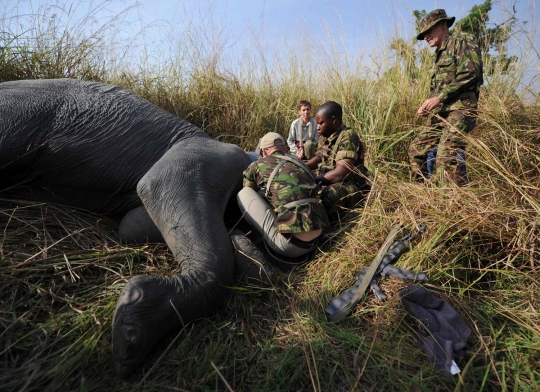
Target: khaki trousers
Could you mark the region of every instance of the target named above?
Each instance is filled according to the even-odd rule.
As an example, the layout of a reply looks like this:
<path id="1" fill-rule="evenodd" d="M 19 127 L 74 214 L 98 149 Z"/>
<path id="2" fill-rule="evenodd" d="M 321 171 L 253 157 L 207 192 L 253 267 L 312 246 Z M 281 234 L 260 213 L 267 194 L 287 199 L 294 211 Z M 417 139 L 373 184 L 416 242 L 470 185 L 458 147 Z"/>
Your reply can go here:
<path id="1" fill-rule="evenodd" d="M 306 254 L 317 248 L 316 244 L 307 249 L 301 248 L 291 243 L 290 239 L 283 236 L 276 228 L 274 224 L 276 216 L 272 208 L 266 200 L 254 190 L 249 187 L 244 187 L 237 195 L 238 204 L 246 221 L 262 235 L 266 244 L 278 255 L 290 258 L 295 258 Z"/>

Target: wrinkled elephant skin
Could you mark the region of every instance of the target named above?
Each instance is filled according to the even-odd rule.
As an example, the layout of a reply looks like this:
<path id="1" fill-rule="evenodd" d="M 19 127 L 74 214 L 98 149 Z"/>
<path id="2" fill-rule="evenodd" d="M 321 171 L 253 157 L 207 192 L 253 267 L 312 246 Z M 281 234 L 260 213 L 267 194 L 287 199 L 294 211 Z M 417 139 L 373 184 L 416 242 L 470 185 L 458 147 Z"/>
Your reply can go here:
<path id="1" fill-rule="evenodd" d="M 171 277 L 140 276 L 130 279 L 118 301 L 113 323 L 113 357 L 119 377 L 127 377 L 140 365 L 156 341 L 174 329 L 212 312 L 224 297 L 226 288 L 233 283 L 235 253 L 223 217 L 228 202 L 241 187 L 242 172 L 251 160 L 238 146 L 217 142 L 193 125 L 165 111 L 125 89 L 100 83 L 63 79 L 53 80 L 17 81 L 0 84 L 0 195 L 63 204 L 111 216 L 124 217 L 118 230 L 124 239 L 139 241 L 149 238 L 163 238 L 182 267 L 181 274 Z"/>

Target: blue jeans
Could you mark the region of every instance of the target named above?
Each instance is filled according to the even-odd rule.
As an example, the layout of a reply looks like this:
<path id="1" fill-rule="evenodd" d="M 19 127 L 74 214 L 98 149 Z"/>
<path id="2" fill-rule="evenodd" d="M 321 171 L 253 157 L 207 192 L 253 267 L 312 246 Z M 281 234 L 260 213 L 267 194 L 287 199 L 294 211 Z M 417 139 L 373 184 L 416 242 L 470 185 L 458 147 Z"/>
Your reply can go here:
<path id="1" fill-rule="evenodd" d="M 427 169 L 427 178 L 429 179 L 435 170 L 435 166 L 438 146 L 429 151 L 427 155 L 427 163 L 426 161 Z M 462 150 L 458 150 L 456 157 L 457 162 L 461 172 L 461 174 L 466 184 L 468 181 L 467 170 L 466 166 L 465 157 L 465 152 Z"/>

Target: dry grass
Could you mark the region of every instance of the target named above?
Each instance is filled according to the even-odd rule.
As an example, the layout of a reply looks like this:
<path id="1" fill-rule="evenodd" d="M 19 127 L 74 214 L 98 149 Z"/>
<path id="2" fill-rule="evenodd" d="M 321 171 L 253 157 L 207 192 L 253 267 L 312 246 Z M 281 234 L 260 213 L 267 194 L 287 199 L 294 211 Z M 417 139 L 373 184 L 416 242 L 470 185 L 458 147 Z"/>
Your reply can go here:
<path id="1" fill-rule="evenodd" d="M 175 274 L 179 270 L 165 245 L 129 248 L 118 244 L 115 224 L 102 217 L 58 206 L 0 199 L 0 389 L 9 391 L 52 390 L 203 390 L 436 391 L 534 391 L 540 389 L 540 248 L 540 108 L 537 101 L 524 104 L 515 88 L 524 84 L 524 66 L 540 62 L 534 50 L 524 53 L 514 73 L 493 75 L 482 91 L 478 124 L 467 149 L 471 183 L 468 188 L 413 184 L 409 181 L 406 148 L 420 122 L 413 112 L 427 93 L 428 74 L 411 81 L 398 67 L 372 78 L 339 67 L 348 59 L 315 61 L 319 58 L 332 59 L 332 47 L 325 43 L 313 46 L 329 53 L 313 57 L 315 68 L 298 74 L 298 59 L 292 50 L 270 69 L 256 53 L 244 58 L 238 69 L 228 68 L 222 51 L 227 38 L 219 26 L 207 24 L 209 34 L 189 25 L 190 39 L 181 31 L 168 31 L 173 52 L 146 68 L 111 60 L 129 49 L 113 39 L 122 28 L 122 13 L 96 21 L 88 16 L 75 25 L 64 22 L 69 9 L 57 6 L 57 19 L 41 18 L 29 35 L 15 29 L 7 8 L 1 19 L 0 81 L 39 77 L 77 77 L 118 83 L 199 126 L 214 137 L 252 150 L 258 137 L 271 130 L 286 134 L 299 99 L 309 98 L 315 106 L 331 98 L 343 104 L 347 124 L 359 131 L 367 147 L 367 163 L 373 174 L 373 190 L 366 205 L 354 211 L 334 232 L 314 261 L 301 270 L 288 274 L 276 271 L 275 285 L 268 289 L 232 289 L 219 311 L 210 318 L 198 321 L 161 343 L 127 384 L 116 379 L 111 356 L 111 321 L 117 297 L 127 278 L 135 274 Z M 372 260 L 392 224 L 399 222 L 411 229 L 423 222 L 429 230 L 399 261 L 399 267 L 425 271 L 430 279 L 424 286 L 456 308 L 474 332 L 458 377 L 441 378 L 420 349 L 414 333 L 417 323 L 405 313 L 396 293 L 408 283 L 391 277 L 379 282 L 389 299 L 381 304 L 370 294 L 344 322 L 330 323 L 323 313 L 331 298 L 354 282 L 356 274 Z M 524 42 L 535 42 L 535 31 Z M 93 4 L 96 10 L 110 3 Z M 536 89 L 525 86 L 530 96 Z"/>

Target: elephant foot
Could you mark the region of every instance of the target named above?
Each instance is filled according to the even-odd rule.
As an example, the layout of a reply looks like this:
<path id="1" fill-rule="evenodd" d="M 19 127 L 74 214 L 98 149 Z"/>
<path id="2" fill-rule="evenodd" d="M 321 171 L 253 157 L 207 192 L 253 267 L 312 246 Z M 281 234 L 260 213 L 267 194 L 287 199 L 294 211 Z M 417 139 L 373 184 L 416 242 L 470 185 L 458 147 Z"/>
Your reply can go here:
<path id="1" fill-rule="evenodd" d="M 230 236 L 235 248 L 235 262 L 234 279 L 236 284 L 247 286 L 268 287 L 272 285 L 273 272 L 271 266 L 266 262 L 262 253 L 245 234 L 238 230 L 233 230 Z"/>
<path id="2" fill-rule="evenodd" d="M 130 279 L 124 288 L 118 300 L 113 320 L 113 361 L 118 376 L 122 379 L 128 378 L 142 363 L 156 343 L 168 334 L 191 320 L 181 320 L 181 310 L 172 305 L 177 301 L 173 300 L 181 293 L 179 278 L 174 277 L 137 276 Z"/>

